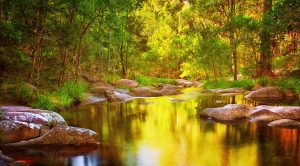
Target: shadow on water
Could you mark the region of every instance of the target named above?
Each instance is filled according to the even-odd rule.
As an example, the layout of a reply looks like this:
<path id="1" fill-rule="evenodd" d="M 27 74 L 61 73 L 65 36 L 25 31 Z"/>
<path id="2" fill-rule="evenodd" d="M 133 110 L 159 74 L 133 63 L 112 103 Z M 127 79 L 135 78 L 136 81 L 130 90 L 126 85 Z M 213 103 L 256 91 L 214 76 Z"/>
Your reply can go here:
<path id="1" fill-rule="evenodd" d="M 181 165 L 229 166 L 251 166 L 255 165 L 260 166 L 270 165 L 279 166 L 283 165 L 288 166 L 300 165 L 300 132 L 296 129 L 279 129 L 251 123 L 244 119 L 230 123 L 218 122 L 199 118 L 198 113 L 204 109 L 210 107 L 218 107 L 223 106 L 229 103 L 243 103 L 252 106 L 257 104 L 244 99 L 243 95 L 227 96 L 220 96 L 212 94 L 202 94 L 191 91 L 181 95 L 152 98 L 138 99 L 124 103 L 115 103 L 103 102 L 87 105 L 60 113 L 65 118 L 69 125 L 92 129 L 98 133 L 99 140 L 102 144 L 99 147 L 75 154 L 69 153 L 65 155 L 57 150 L 53 153 L 50 149 L 43 150 L 36 149 L 6 150 L 5 152 L 15 158 L 22 160 L 29 160 L 37 165 L 84 165 L 88 166 L 97 165 Z"/>

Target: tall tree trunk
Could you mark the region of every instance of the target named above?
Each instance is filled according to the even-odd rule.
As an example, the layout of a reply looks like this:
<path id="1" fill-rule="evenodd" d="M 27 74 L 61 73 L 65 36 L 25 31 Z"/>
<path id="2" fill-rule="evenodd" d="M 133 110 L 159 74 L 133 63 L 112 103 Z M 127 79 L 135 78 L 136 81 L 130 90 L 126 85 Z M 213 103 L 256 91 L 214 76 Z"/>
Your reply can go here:
<path id="1" fill-rule="evenodd" d="M 234 33 L 231 33 L 230 36 L 230 44 L 232 48 L 232 69 L 234 80 L 237 80 L 237 51 L 236 47 L 234 43 L 235 37 L 234 38 Z"/>
<path id="2" fill-rule="evenodd" d="M 263 27 L 261 32 L 260 33 L 260 38 L 261 42 L 260 49 L 260 58 L 258 66 L 259 67 L 257 75 L 260 76 L 273 76 L 272 70 L 272 66 L 271 62 L 272 58 L 271 43 L 271 35 L 268 29 L 268 25 L 267 25 L 270 18 L 267 12 L 271 9 L 272 5 L 272 0 L 264 0 L 263 3 L 263 11 L 262 22 Z"/>
<path id="3" fill-rule="evenodd" d="M 232 71 L 234 79 L 235 80 L 237 80 L 237 48 L 235 42 L 235 31 L 236 31 L 235 29 L 231 29 L 229 33 L 230 33 L 229 36 L 231 49 L 232 53 L 231 51 L 232 61 Z M 234 21 L 233 20 L 236 15 L 235 6 L 235 0 L 230 0 L 230 21 Z"/>
<path id="4" fill-rule="evenodd" d="M 120 48 L 120 57 L 121 61 L 122 73 L 122 78 L 126 78 L 126 73 L 125 62 L 126 64 L 125 60 L 124 55 L 124 50 L 122 45 Z"/>
<path id="5" fill-rule="evenodd" d="M 67 47 L 66 50 L 65 48 L 63 52 L 62 50 L 63 61 L 61 67 L 60 75 L 59 80 L 59 85 L 60 85 L 64 82 L 65 78 L 65 69 L 67 64 L 68 54 L 69 51 Z"/>

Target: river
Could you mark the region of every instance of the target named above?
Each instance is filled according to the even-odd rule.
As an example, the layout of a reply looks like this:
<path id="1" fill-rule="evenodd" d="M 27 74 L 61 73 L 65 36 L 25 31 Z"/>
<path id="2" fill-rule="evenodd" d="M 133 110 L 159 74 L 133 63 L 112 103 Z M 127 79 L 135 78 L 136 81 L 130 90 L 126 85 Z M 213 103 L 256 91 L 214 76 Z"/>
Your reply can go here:
<path id="1" fill-rule="evenodd" d="M 60 165 L 83 166 L 110 165 L 121 165 L 132 166 L 136 165 L 145 166 L 240 166 L 295 166 L 300 165 L 300 130 L 294 129 L 273 128 L 268 126 L 251 123 L 246 120 L 241 120 L 230 123 L 222 123 L 200 118 L 198 113 L 205 108 L 223 106 L 229 103 L 243 103 L 253 107 L 255 103 L 243 99 L 243 95 L 229 96 L 220 96 L 209 94 L 197 93 L 195 89 L 184 89 L 184 94 L 176 96 L 168 96 L 152 98 L 143 98 L 137 99 L 124 103 L 112 103 L 105 101 L 88 105 L 81 106 L 59 113 L 65 118 L 69 125 L 92 129 L 98 133 L 101 144 L 97 147 L 39 148 L 24 148 L 7 150 L 5 153 L 29 165 L 49 165 L 53 166 Z"/>

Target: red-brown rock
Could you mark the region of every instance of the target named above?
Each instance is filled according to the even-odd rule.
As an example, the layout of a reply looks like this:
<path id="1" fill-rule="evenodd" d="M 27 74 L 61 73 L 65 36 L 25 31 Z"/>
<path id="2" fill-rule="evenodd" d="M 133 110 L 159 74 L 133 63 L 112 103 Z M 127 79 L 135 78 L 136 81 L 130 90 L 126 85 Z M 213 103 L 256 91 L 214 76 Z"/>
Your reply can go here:
<path id="1" fill-rule="evenodd" d="M 74 127 L 66 126 L 60 126 L 58 125 L 50 130 L 42 136 L 41 137 L 25 141 L 21 141 L 16 143 L 10 144 L 7 145 L 14 146 L 21 146 L 42 145 L 52 145 L 50 146 L 57 145 L 55 146 L 64 145 L 93 145 L 98 144 L 97 139 L 97 135 L 94 131 L 87 129 Z"/>

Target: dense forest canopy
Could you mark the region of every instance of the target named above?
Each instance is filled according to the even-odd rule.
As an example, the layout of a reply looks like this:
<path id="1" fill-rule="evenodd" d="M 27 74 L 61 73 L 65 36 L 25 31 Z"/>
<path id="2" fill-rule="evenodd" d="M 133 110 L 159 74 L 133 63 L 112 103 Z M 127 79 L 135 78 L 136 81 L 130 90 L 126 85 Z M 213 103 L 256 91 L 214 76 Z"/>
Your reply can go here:
<path id="1" fill-rule="evenodd" d="M 233 76 L 236 80 L 238 75 L 253 77 L 260 76 L 272 76 L 276 70 L 290 70 L 299 69 L 300 65 L 299 42 L 300 0 L 217 0 L 95 0 L 91 1 L 87 0 L 0 0 L 0 73 L 2 77 L 15 78 L 27 80 L 36 85 L 46 82 L 62 83 L 69 79 L 76 79 L 84 75 L 93 75 L 106 80 L 117 78 L 134 78 L 139 75 L 158 77 L 201 79 Z"/>

